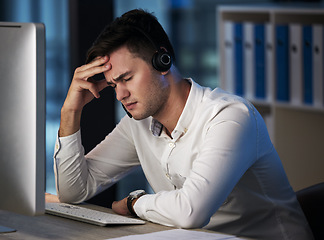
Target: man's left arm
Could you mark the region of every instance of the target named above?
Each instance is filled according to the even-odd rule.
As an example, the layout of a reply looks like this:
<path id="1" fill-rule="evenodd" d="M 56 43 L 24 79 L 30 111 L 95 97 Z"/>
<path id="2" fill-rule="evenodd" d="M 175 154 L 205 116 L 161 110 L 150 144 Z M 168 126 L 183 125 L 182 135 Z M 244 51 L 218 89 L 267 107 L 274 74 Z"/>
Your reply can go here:
<path id="1" fill-rule="evenodd" d="M 198 157 L 194 161 L 190 174 L 186 179 L 182 188 L 171 191 L 162 191 L 155 194 L 148 194 L 140 197 L 133 205 L 134 210 L 139 217 L 150 221 L 169 226 L 174 226 L 184 228 L 192 228 L 201 227 L 207 224 L 212 216 L 224 202 L 229 194 L 245 172 L 253 163 L 256 158 L 256 127 L 255 122 L 251 121 L 249 114 L 230 109 L 226 109 L 222 114 L 235 116 L 235 121 L 225 118 L 221 120 L 215 120 L 211 125 L 205 138 L 204 145 Z M 119 213 L 125 212 L 129 214 L 127 207 L 127 198 L 113 204 L 113 210 Z"/>

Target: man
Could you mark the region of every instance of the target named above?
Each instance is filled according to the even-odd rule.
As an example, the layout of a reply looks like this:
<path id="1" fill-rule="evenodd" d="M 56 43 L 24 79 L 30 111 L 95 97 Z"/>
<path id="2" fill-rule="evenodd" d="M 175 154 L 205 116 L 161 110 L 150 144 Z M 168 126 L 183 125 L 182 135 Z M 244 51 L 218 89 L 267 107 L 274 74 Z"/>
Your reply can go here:
<path id="1" fill-rule="evenodd" d="M 133 214 L 143 219 L 165 225 L 183 228 L 193 228 L 204 227 L 218 231 L 258 239 L 313 239 L 307 223 L 285 174 L 278 156 L 270 140 L 262 117 L 252 105 L 244 99 L 227 93 L 220 89 L 211 90 L 200 86 L 191 79 L 182 78 L 172 63 L 174 52 L 167 36 L 155 17 L 141 10 L 133 10 L 118 18 L 103 31 L 89 51 L 87 64 L 76 69 L 69 91 L 61 111 L 61 123 L 54 157 L 56 177 L 57 191 L 60 201 L 78 203 L 86 200 L 112 185 L 132 170 L 135 166 L 141 165 L 148 181 L 156 194 L 146 194 L 139 192 L 114 203 L 112 207 L 115 212 L 125 215 Z M 123 105 L 131 117 L 125 116 L 105 140 L 84 157 L 80 137 L 80 118 L 83 107 L 94 98 L 100 98 L 99 92 L 107 86 L 115 88 L 117 98 Z M 105 80 L 99 81 L 92 80 L 93 75 L 104 73 Z"/>

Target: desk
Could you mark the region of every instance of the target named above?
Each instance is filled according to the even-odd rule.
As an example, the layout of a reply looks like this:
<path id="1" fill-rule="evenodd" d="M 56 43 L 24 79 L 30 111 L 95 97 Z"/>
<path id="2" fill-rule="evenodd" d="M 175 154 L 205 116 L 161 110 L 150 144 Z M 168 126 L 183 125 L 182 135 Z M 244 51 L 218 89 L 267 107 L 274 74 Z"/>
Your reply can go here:
<path id="1" fill-rule="evenodd" d="M 94 239 L 107 239 L 129 235 L 149 233 L 153 232 L 174 229 L 169 227 L 164 226 L 148 222 L 143 225 L 109 225 L 105 227 L 102 227 L 90 224 L 80 222 L 64 218 L 46 214 L 38 216 L 26 216 L 0 210 L 0 225 L 16 229 L 16 232 L 0 234 L 0 239 L 8 240 L 10 239 L 29 240 L 58 239 L 63 240 L 76 239 L 80 240 L 85 239 L 89 240 Z M 87 205 L 87 207 L 98 210 L 107 212 L 111 212 L 113 210 L 93 205 Z"/>

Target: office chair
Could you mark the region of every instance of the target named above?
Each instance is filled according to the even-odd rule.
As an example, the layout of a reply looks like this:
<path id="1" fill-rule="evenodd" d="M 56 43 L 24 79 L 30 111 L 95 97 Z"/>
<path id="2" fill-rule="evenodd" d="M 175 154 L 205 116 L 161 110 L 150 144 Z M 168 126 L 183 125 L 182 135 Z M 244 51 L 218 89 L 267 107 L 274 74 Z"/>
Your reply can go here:
<path id="1" fill-rule="evenodd" d="M 305 215 L 307 219 L 314 236 L 315 240 L 324 239 L 324 182 L 303 189 L 296 192 L 297 198 Z"/>

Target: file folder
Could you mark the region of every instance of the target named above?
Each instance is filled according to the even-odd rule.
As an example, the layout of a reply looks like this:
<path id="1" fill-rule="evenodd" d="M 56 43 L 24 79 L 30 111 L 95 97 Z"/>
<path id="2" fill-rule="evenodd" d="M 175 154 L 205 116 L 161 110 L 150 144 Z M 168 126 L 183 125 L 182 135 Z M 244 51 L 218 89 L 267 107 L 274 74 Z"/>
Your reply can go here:
<path id="1" fill-rule="evenodd" d="M 243 28 L 244 30 L 243 37 L 244 35 L 244 58 L 243 63 L 244 61 L 244 75 L 245 73 L 244 80 L 245 80 L 244 85 L 245 92 L 244 95 L 247 99 L 254 99 L 255 95 L 254 91 L 255 87 L 255 80 L 254 71 L 255 67 L 254 54 L 254 24 L 251 22 L 244 22 Z"/>
<path id="2" fill-rule="evenodd" d="M 324 36 L 323 38 L 324 30 L 324 25 L 320 24 L 314 24 L 313 27 L 313 105 L 316 107 L 323 107 L 324 105 L 324 80 L 323 69 L 324 67 L 323 52 Z"/>
<path id="3" fill-rule="evenodd" d="M 256 98 L 261 99 L 265 99 L 266 90 L 265 79 L 265 29 L 264 24 L 255 24 L 254 29 L 254 34 L 255 40 L 254 39 L 255 52 L 255 58 L 254 56 L 255 64 L 255 94 Z"/>
<path id="4" fill-rule="evenodd" d="M 277 26 L 276 24 L 276 51 L 275 49 L 276 55 L 276 97 L 278 101 L 283 101 L 287 102 L 290 100 L 289 89 L 289 78 L 290 80 L 289 73 L 289 44 L 288 25 L 282 25 L 278 24 Z"/>
<path id="5" fill-rule="evenodd" d="M 313 59 L 312 55 L 313 51 L 312 27 L 311 25 L 304 25 L 302 34 L 303 34 L 302 38 L 303 42 L 303 91 L 304 89 L 303 96 L 303 102 L 306 104 L 312 104 L 313 100 L 313 65 Z"/>
<path id="6" fill-rule="evenodd" d="M 225 88 L 228 92 L 232 93 L 236 92 L 234 90 L 234 23 L 230 21 L 225 21 L 223 27 L 224 25 L 224 53 L 225 61 L 224 66 L 225 84 Z"/>
<path id="7" fill-rule="evenodd" d="M 240 22 L 235 22 L 234 25 L 234 76 L 235 86 L 234 84 L 235 90 L 235 94 L 242 96 L 243 96 L 244 92 L 244 76 L 243 55 L 243 24 Z"/>
<path id="8" fill-rule="evenodd" d="M 302 58 L 303 60 L 302 43 L 302 25 L 300 24 L 294 23 L 289 25 L 289 37 L 290 45 L 289 49 L 290 53 L 290 88 L 291 104 L 295 105 L 299 105 L 302 104 L 303 98 L 302 96 L 303 92 L 302 88 L 303 86 L 302 80 L 303 70 L 303 63 Z"/>
<path id="9" fill-rule="evenodd" d="M 265 32 L 266 44 L 265 49 L 266 47 L 265 65 L 266 63 L 265 69 L 265 73 L 266 91 L 266 95 L 267 101 L 272 102 L 274 99 L 275 95 L 274 88 L 275 84 L 274 77 L 275 77 L 274 68 L 275 64 L 274 63 L 274 28 L 272 24 L 270 23 L 266 23 L 265 26 Z"/>

